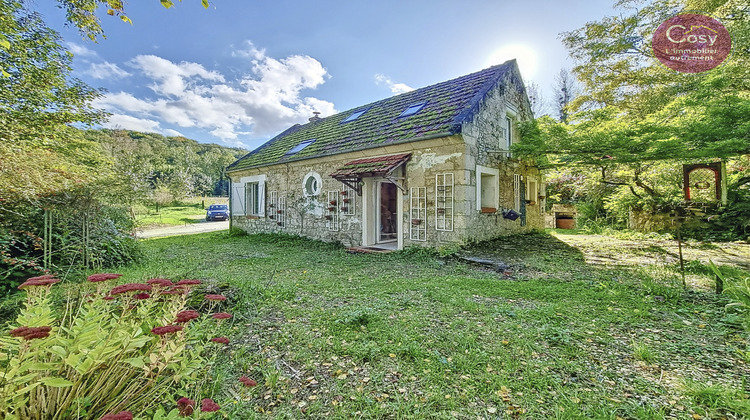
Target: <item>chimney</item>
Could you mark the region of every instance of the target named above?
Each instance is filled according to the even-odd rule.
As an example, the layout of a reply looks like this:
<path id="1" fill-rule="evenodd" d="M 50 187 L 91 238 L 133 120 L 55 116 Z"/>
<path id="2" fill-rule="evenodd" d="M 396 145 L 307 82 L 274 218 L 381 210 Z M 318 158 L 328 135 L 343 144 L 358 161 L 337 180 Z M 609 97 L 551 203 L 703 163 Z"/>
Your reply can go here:
<path id="1" fill-rule="evenodd" d="M 321 119 L 319 116 L 320 112 L 315 111 L 314 113 L 313 111 L 314 116 L 310 118 L 309 117 L 309 122 L 316 122 L 320 120 Z"/>

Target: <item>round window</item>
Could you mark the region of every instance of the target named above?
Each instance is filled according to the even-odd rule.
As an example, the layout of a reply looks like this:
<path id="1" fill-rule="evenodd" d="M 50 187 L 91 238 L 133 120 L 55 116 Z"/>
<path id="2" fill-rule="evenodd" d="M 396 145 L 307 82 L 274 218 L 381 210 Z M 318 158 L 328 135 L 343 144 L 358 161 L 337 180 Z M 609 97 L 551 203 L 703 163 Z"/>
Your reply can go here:
<path id="1" fill-rule="evenodd" d="M 313 171 L 309 173 L 304 177 L 303 184 L 303 189 L 305 196 L 316 196 L 320 194 L 322 186 L 322 182 L 321 178 L 319 174 Z"/>

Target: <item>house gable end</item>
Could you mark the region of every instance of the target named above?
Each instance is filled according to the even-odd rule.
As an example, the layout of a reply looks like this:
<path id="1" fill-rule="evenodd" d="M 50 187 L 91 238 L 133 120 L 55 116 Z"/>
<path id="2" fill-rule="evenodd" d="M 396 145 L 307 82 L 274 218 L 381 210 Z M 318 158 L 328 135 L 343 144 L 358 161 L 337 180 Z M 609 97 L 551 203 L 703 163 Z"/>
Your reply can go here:
<path id="1" fill-rule="evenodd" d="M 305 124 L 292 127 L 232 164 L 226 170 L 231 171 L 261 167 L 281 163 L 316 158 L 354 151 L 457 134 L 461 132 L 463 123 L 473 118 L 480 108 L 480 104 L 486 95 L 504 82 L 509 74 L 518 70 L 514 59 L 503 64 L 451 80 L 395 96 Z M 294 155 L 284 156 L 288 151 L 302 142 L 314 138 L 315 142 Z M 417 112 L 409 115 L 402 115 L 411 105 L 425 103 Z M 348 122 L 342 123 L 358 110 L 367 110 L 361 116 Z"/>

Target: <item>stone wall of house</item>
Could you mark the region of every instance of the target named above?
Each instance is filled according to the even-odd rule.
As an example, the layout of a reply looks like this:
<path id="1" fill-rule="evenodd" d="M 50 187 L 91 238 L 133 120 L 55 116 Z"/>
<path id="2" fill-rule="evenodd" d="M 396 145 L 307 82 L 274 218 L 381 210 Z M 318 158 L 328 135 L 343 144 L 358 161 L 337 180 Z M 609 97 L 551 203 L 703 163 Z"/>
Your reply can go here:
<path id="1" fill-rule="evenodd" d="M 328 176 L 347 162 L 357 159 L 403 153 L 412 153 L 411 161 L 407 162 L 400 222 L 403 246 L 426 246 L 435 247 L 484 240 L 513 233 L 544 228 L 543 199 L 531 199 L 520 208 L 516 208 L 515 197 L 514 176 L 521 175 L 523 185 L 529 177 L 535 177 L 541 187 L 542 177 L 538 170 L 499 151 L 504 134 L 503 124 L 507 112 L 512 112 L 517 120 L 529 119 L 528 104 L 522 91 L 510 85 L 489 92 L 472 121 L 463 125 L 461 135 L 401 144 L 325 157 L 230 173 L 234 184 L 244 177 L 255 175 L 265 175 L 266 214 L 262 217 L 233 215 L 232 224 L 249 232 L 285 232 L 331 242 L 340 242 L 346 246 L 362 246 L 363 218 L 362 197 L 352 195 L 354 212 L 350 215 L 339 214 L 336 228 L 330 228 L 332 220 L 327 220 L 330 192 L 341 201 L 343 184 Z M 497 172 L 497 203 L 493 211 L 481 211 L 477 206 L 477 164 Z M 321 194 L 316 197 L 306 197 L 303 191 L 303 181 L 311 171 L 320 175 L 322 185 Z M 424 188 L 425 217 L 416 224 L 410 194 L 418 188 Z M 452 217 L 447 217 L 446 202 L 442 201 L 448 192 L 447 188 L 437 184 L 453 177 L 450 194 L 453 211 Z M 514 222 L 503 217 L 503 209 L 514 209 L 524 214 Z M 285 208 L 269 207 L 272 196 L 286 198 Z M 521 141 L 517 133 L 513 141 Z"/>
<path id="2" fill-rule="evenodd" d="M 469 177 L 467 197 L 471 197 L 466 214 L 467 237 L 479 241 L 505 235 L 544 228 L 543 189 L 543 174 L 536 168 L 509 155 L 503 148 L 505 141 L 505 119 L 509 114 L 516 123 L 531 118 L 527 100 L 523 91 L 516 87 L 513 76 L 509 76 L 500 87 L 488 92 L 473 120 L 463 125 L 462 132 L 467 144 L 466 166 L 469 170 Z M 480 212 L 476 206 L 477 164 L 498 170 L 499 198 L 498 207 L 495 212 Z M 529 177 L 537 181 L 538 191 L 537 197 L 529 197 L 528 203 L 523 196 L 521 210 L 515 207 L 514 175 L 520 175 L 524 188 Z M 503 218 L 503 209 L 512 209 L 523 213 L 523 217 L 513 221 Z M 512 142 L 521 142 L 517 125 L 513 129 Z"/>
<path id="3" fill-rule="evenodd" d="M 353 207 L 353 215 L 338 213 L 338 223 L 334 229 L 329 227 L 334 220 L 327 220 L 329 201 L 329 192 L 341 192 L 344 188 L 344 184 L 328 176 L 350 160 L 402 153 L 412 153 L 411 159 L 406 166 L 407 181 L 401 181 L 407 192 L 403 196 L 401 227 L 404 246 L 417 245 L 433 246 L 445 242 L 458 242 L 466 233 L 460 229 L 447 232 L 435 230 L 435 183 L 437 174 L 452 173 L 457 189 L 455 196 L 462 206 L 466 199 L 460 197 L 462 193 L 458 193 L 458 185 L 465 182 L 464 158 L 465 146 L 459 135 L 337 155 L 322 159 L 313 159 L 230 173 L 233 184 L 239 182 L 241 178 L 256 175 L 265 175 L 266 214 L 262 217 L 232 214 L 232 226 L 241 228 L 251 233 L 268 232 L 285 232 L 331 242 L 340 242 L 346 246 L 362 246 L 363 229 L 362 196 L 350 195 L 348 206 Z M 425 234 L 424 240 L 411 241 L 410 193 L 412 187 L 425 187 L 427 216 L 424 222 Z M 321 193 L 316 197 L 305 197 L 303 183 L 306 176 L 312 172 L 319 174 L 322 182 Z M 286 207 L 282 208 L 271 200 L 272 195 L 286 198 Z M 453 222 L 457 226 L 465 226 L 462 216 L 456 215 Z M 344 197 L 339 194 L 336 208 L 340 209 Z"/>

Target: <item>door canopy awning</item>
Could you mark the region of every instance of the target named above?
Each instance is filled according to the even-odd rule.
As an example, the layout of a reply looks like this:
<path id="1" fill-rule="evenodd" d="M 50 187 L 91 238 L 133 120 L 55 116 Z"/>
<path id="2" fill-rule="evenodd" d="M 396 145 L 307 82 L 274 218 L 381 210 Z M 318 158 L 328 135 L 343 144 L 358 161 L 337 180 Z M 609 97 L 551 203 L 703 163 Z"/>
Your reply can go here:
<path id="1" fill-rule="evenodd" d="M 361 195 L 361 186 L 360 181 L 366 177 L 382 177 L 390 180 L 395 183 L 395 179 L 392 175 L 395 170 L 408 161 L 412 157 L 410 153 L 370 158 L 359 159 L 348 162 L 334 172 L 329 175 L 348 186 L 356 191 L 358 195 Z"/>

